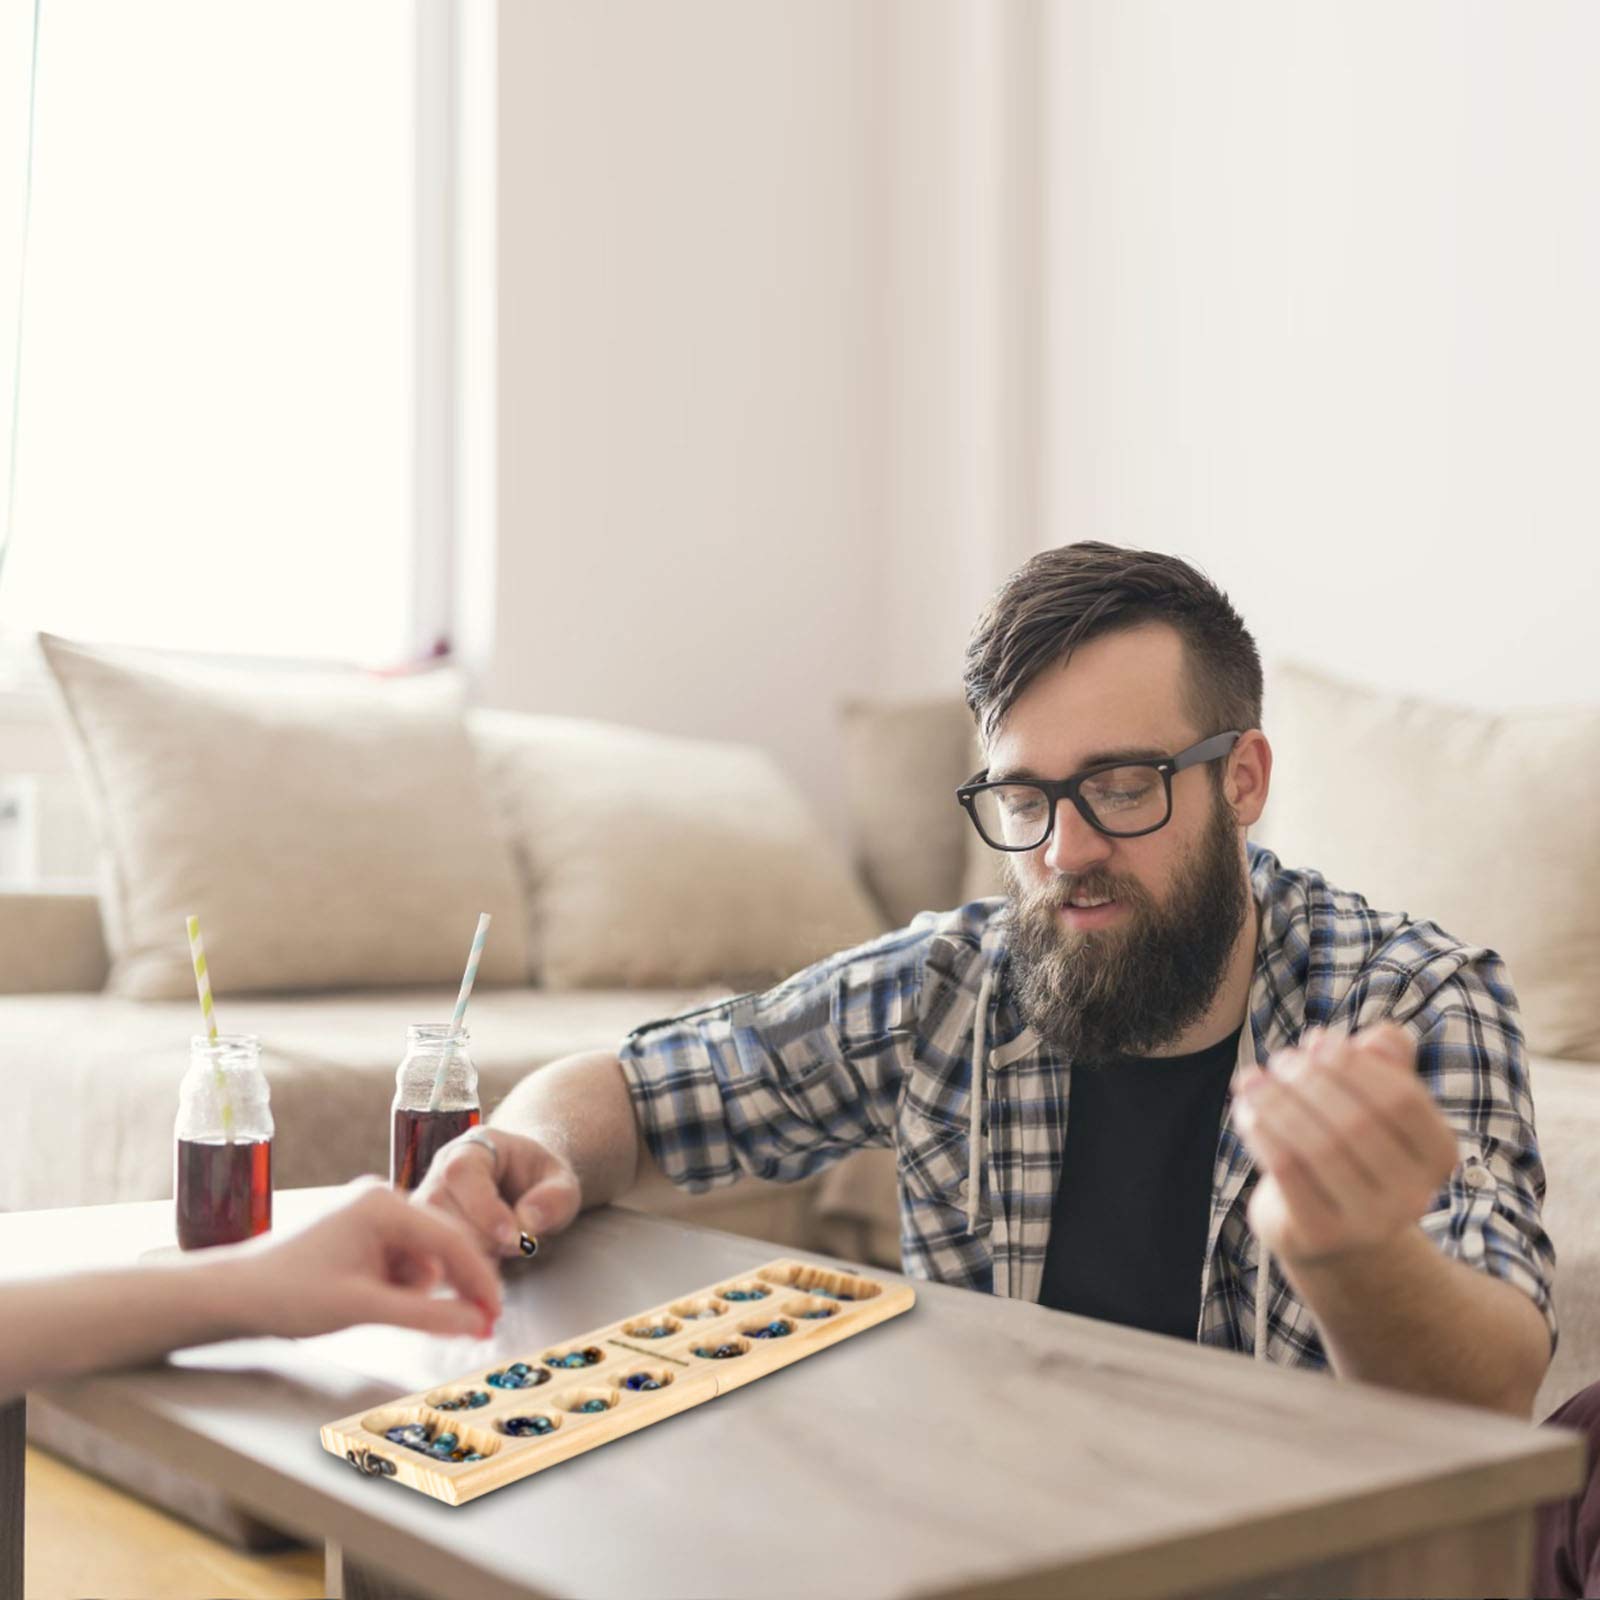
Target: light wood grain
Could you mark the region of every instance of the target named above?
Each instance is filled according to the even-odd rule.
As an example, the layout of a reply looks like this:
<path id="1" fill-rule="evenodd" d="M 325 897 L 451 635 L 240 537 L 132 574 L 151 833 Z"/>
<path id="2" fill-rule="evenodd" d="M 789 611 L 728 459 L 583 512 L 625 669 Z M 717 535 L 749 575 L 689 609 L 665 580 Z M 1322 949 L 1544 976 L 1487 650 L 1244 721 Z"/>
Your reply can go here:
<path id="1" fill-rule="evenodd" d="M 223 1594 L 237 1600 L 317 1600 L 325 1594 L 322 1552 L 303 1548 L 268 1554 L 247 1554 L 114 1489 L 44 1451 L 30 1446 L 26 1453 L 28 1484 L 26 1579 L 13 1593 L 28 1600 L 75 1600 L 84 1596 L 146 1596 L 169 1600 L 198 1600 Z"/>
<path id="2" fill-rule="evenodd" d="M 554 1346 L 511 1355 L 447 1381 L 331 1422 L 320 1431 L 324 1448 L 374 1476 L 381 1475 L 452 1505 L 460 1505 L 728 1393 L 912 1309 L 916 1296 L 908 1284 L 891 1285 L 782 1256 L 563 1340 Z M 433 1438 L 448 1430 L 462 1447 L 485 1455 L 480 1462 L 443 1462 L 386 1438 L 386 1429 L 421 1423 Z M 525 1390 L 500 1390 L 488 1384 L 488 1374 L 520 1361 L 544 1381 Z M 517 1438 L 501 1430 L 506 1418 L 538 1415 L 556 1423 L 553 1433 Z M 490 1403 L 471 1410 L 442 1410 L 435 1403 L 471 1389 L 487 1392 Z M 666 1381 L 657 1391 L 628 1391 L 622 1380 L 647 1369 Z M 562 1354 L 595 1350 L 602 1359 L 584 1368 L 564 1369 L 552 1365 Z M 780 1318 L 791 1331 L 781 1338 L 756 1339 L 751 1331 Z M 696 1355 L 697 1348 L 739 1345 L 741 1355 L 718 1359 Z M 592 1399 L 608 1404 L 604 1413 L 581 1414 L 575 1408 Z M 648 1338 L 646 1328 L 672 1329 L 661 1338 Z M 716 1312 L 689 1321 L 690 1308 Z M 826 1306 L 828 1317 L 808 1317 Z M 730 1295 L 761 1295 L 739 1301 Z"/>

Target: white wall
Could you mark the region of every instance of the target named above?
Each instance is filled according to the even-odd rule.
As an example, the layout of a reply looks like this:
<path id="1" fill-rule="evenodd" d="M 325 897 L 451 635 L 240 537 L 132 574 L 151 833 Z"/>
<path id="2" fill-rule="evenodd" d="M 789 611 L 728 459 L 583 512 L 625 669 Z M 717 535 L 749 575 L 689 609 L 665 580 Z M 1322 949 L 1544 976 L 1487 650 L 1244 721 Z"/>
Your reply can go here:
<path id="1" fill-rule="evenodd" d="M 495 639 L 485 690 L 498 704 L 635 722 L 671 732 L 761 740 L 801 780 L 830 821 L 838 819 L 834 703 L 872 681 L 885 575 L 881 533 L 884 285 L 879 272 L 882 168 L 879 117 L 885 36 L 876 12 L 851 0 L 600 0 L 516 0 L 499 17 L 499 496 Z"/>
<path id="2" fill-rule="evenodd" d="M 1593 466 L 1600 416 L 1600 96 L 1600 9 L 1588 4 L 1327 3 L 1081 0 L 1048 8 L 1045 31 L 1045 295 L 1040 523 L 1027 549 L 1090 536 L 1175 550 L 1198 561 L 1233 594 L 1268 654 L 1291 653 L 1352 677 L 1488 704 L 1600 701 L 1600 653 L 1593 644 L 1600 593 L 1600 478 Z"/>

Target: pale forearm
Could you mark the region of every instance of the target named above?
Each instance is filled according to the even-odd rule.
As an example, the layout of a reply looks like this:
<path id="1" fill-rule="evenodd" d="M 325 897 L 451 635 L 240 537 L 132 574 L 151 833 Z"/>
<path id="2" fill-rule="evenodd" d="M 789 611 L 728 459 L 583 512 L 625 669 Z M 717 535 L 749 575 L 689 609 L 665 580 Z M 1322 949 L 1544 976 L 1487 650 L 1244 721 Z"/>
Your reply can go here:
<path id="1" fill-rule="evenodd" d="M 13 1397 L 27 1388 L 103 1368 L 141 1364 L 174 1349 L 238 1337 L 249 1309 L 242 1305 L 227 1258 L 207 1252 L 207 1258 L 11 1283 L 0 1294 L 0 1399 Z"/>
<path id="2" fill-rule="evenodd" d="M 1514 1287 L 1442 1254 L 1418 1227 L 1404 1230 L 1384 1249 L 1314 1266 L 1283 1262 L 1284 1271 L 1311 1309 L 1334 1369 L 1341 1376 L 1385 1385 L 1422 1395 L 1457 1400 L 1527 1417 L 1549 1361 L 1549 1341 L 1543 1318 L 1529 1299 Z"/>
<path id="3" fill-rule="evenodd" d="M 630 1190 L 649 1159 L 638 1129 L 622 1068 L 614 1053 L 595 1052 L 565 1058 L 530 1074 L 509 1094 L 489 1119 L 491 1126 L 533 1138 L 563 1157 L 578 1175 L 584 1209 L 607 1203 Z"/>

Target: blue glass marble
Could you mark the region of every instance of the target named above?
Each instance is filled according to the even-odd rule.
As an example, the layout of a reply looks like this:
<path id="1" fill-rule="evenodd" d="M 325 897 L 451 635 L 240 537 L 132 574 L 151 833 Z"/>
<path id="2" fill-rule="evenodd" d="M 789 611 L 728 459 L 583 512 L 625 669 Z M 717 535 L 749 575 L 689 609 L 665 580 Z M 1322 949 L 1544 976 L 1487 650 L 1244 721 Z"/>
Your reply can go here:
<path id="1" fill-rule="evenodd" d="M 633 1391 L 658 1390 L 662 1387 L 659 1381 L 648 1374 L 632 1374 L 624 1380 L 624 1387 Z"/>
<path id="2" fill-rule="evenodd" d="M 798 1313 L 801 1319 L 809 1320 L 826 1318 L 836 1314 L 836 1308 L 830 1306 L 819 1308 Z"/>
<path id="3" fill-rule="evenodd" d="M 485 1460 L 481 1453 L 460 1446 L 456 1434 L 445 1432 L 430 1441 L 424 1424 L 407 1424 L 386 1430 L 386 1437 L 392 1441 L 436 1459 L 456 1462 Z"/>
<path id="4" fill-rule="evenodd" d="M 635 1337 L 655 1339 L 670 1336 L 675 1330 L 668 1325 L 660 1324 L 631 1330 Z"/>
<path id="5" fill-rule="evenodd" d="M 484 1391 L 478 1390 L 459 1397 L 436 1402 L 436 1409 L 451 1411 L 474 1408 L 490 1403 L 491 1397 Z"/>
<path id="6" fill-rule="evenodd" d="M 766 1297 L 769 1292 L 766 1288 L 752 1288 L 748 1289 L 732 1289 L 725 1292 L 722 1297 L 729 1301 L 744 1302 L 756 1300 Z"/>
<path id="7" fill-rule="evenodd" d="M 597 1347 L 589 1347 L 581 1351 L 569 1352 L 561 1356 L 546 1359 L 549 1366 L 558 1368 L 573 1369 L 596 1364 L 603 1359 L 603 1353 Z"/>
<path id="8" fill-rule="evenodd" d="M 739 1356 L 744 1352 L 737 1344 L 725 1343 L 713 1349 L 704 1347 L 696 1347 L 694 1353 L 698 1356 L 710 1359 L 727 1359 Z"/>
<path id="9" fill-rule="evenodd" d="M 609 1409 L 609 1404 L 606 1400 L 597 1398 L 586 1401 L 574 1408 L 577 1413 L 590 1414 L 603 1412 Z"/>
<path id="10" fill-rule="evenodd" d="M 762 1328 L 745 1331 L 752 1337 L 760 1339 L 767 1339 L 788 1336 L 792 1329 L 782 1321 L 775 1320 Z"/>
<path id="11" fill-rule="evenodd" d="M 555 1424 L 550 1418 L 542 1416 L 508 1418 L 502 1423 L 503 1431 L 512 1436 L 541 1436 L 554 1431 Z"/>
<path id="12" fill-rule="evenodd" d="M 542 1370 L 535 1373 L 530 1371 L 525 1364 L 517 1363 L 513 1367 L 488 1374 L 485 1381 L 491 1386 L 500 1389 L 521 1389 L 533 1387 L 548 1380 L 549 1374 Z"/>

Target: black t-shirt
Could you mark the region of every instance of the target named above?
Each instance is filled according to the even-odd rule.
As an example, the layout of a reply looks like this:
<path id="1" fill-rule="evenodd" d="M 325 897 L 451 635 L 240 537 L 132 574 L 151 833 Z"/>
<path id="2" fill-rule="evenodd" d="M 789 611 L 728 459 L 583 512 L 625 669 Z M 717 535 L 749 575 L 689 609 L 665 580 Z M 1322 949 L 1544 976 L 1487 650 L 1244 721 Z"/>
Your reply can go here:
<path id="1" fill-rule="evenodd" d="M 1211 1210 L 1212 1181 L 1224 1100 L 1237 1057 L 1241 1029 L 1230 1036 L 1204 1051 L 1163 1059 L 1123 1059 L 1104 1065 L 1075 1065 L 1071 1073 L 1065 1149 L 1044 1270 L 1040 1304 L 1194 1341 L 1198 1325 L 1200 1281 Z"/>

